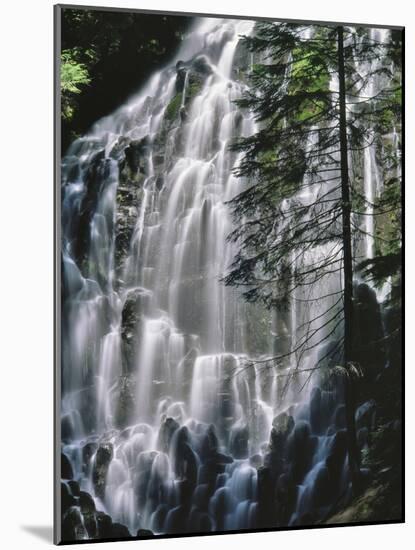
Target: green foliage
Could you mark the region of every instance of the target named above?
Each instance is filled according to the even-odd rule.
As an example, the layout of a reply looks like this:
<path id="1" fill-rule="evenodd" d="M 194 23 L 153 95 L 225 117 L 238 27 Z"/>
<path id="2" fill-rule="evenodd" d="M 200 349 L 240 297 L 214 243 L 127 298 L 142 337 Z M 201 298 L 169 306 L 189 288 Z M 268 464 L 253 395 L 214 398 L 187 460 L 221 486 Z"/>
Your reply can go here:
<path id="1" fill-rule="evenodd" d="M 81 86 L 90 83 L 90 79 L 88 76 L 88 71 L 85 65 L 76 62 L 71 51 L 69 50 L 64 50 L 61 55 L 61 92 L 68 92 L 77 94 L 81 92 Z"/>
<path id="2" fill-rule="evenodd" d="M 62 117 L 68 121 L 72 119 L 74 113 L 75 101 L 73 96 L 81 93 L 83 86 L 89 85 L 91 81 L 87 67 L 84 64 L 77 61 L 78 54 L 78 50 L 74 49 L 70 50 L 63 50 L 61 53 L 61 66 L 60 77 L 61 87 L 62 109 Z"/>
<path id="3" fill-rule="evenodd" d="M 330 76 L 326 60 L 317 55 L 312 51 L 308 51 L 303 47 L 297 47 L 293 49 L 289 84 L 286 92 L 291 95 L 298 95 L 302 94 L 304 97 L 303 101 L 299 103 L 299 112 L 294 118 L 301 122 L 309 119 L 313 119 L 323 114 L 326 106 L 326 101 L 324 101 L 324 96 L 329 90 Z"/>

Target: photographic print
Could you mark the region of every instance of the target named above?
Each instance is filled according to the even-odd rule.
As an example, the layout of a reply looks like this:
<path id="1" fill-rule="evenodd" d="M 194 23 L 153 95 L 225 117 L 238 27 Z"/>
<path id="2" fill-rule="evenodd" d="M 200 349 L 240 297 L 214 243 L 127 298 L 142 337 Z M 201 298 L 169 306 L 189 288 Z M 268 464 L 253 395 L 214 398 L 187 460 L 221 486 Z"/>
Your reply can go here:
<path id="1" fill-rule="evenodd" d="M 395 522 L 403 522 L 402 205 L 403 28 L 328 22 L 292 21 L 156 12 L 60 5 L 55 7 L 56 79 L 56 326 L 55 543 L 69 543 Z"/>

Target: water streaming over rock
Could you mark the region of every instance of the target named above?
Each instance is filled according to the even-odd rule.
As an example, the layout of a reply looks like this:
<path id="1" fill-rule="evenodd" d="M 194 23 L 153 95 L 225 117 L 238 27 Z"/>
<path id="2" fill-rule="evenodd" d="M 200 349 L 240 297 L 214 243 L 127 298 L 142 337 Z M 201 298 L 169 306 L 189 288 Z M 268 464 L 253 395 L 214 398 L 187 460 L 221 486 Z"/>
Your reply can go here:
<path id="1" fill-rule="evenodd" d="M 232 261 L 236 246 L 226 239 L 233 227 L 226 202 L 244 187 L 232 173 L 240 158 L 227 148 L 234 137 L 251 134 L 256 128 L 250 113 L 239 110 L 234 102 L 243 92 L 252 59 L 240 41 L 240 35 L 253 32 L 253 22 L 205 19 L 191 31 L 172 64 L 154 75 L 143 90 L 112 115 L 98 122 L 89 134 L 73 143 L 63 161 L 63 253 L 62 444 L 82 489 L 93 494 L 96 506 L 134 533 L 140 528 L 151 529 L 155 534 L 233 530 L 308 522 L 311 512 L 322 515 L 347 485 L 344 409 L 341 396 L 311 384 L 298 393 L 305 380 L 298 377 L 283 399 L 275 367 L 246 366 L 246 357 L 266 358 L 277 348 L 294 346 L 305 319 L 324 310 L 320 302 L 311 312 L 294 304 L 285 317 L 244 303 L 237 290 L 224 286 L 220 280 Z M 370 147 L 364 157 L 365 192 L 370 199 L 378 188 L 374 151 Z M 328 192 L 310 181 L 300 200 L 311 201 L 315 193 Z M 278 480 L 277 493 L 286 499 L 267 494 L 267 479 Z M 323 351 L 317 347 L 304 361 L 311 367 Z M 272 516 L 277 500 L 288 503 Z M 340 282 L 333 278 L 328 287 L 338 290 Z M 366 254 L 370 257 L 372 244 L 366 241 Z M 321 248 L 321 258 L 334 251 Z"/>

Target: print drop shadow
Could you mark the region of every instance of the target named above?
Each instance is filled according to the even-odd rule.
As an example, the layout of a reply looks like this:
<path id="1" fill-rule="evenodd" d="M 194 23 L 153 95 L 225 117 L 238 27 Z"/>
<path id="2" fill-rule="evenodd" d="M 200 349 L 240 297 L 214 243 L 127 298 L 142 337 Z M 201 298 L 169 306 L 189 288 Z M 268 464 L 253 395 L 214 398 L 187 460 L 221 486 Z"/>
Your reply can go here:
<path id="1" fill-rule="evenodd" d="M 52 526 L 24 525 L 26 526 L 21 526 L 22 530 L 45 542 L 53 543 L 53 530 Z"/>

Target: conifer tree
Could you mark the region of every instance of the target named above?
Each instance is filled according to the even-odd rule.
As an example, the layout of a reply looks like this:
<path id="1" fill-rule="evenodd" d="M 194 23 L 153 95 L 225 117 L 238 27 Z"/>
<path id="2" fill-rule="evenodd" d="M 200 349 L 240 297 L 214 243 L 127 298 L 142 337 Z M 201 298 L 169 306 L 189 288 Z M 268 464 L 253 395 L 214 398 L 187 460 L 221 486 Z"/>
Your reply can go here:
<path id="1" fill-rule="evenodd" d="M 283 319 L 289 307 L 301 302 L 303 314 L 290 329 L 295 335 L 289 349 L 278 350 L 272 360 L 276 364 L 294 356 L 294 371 L 301 370 L 302 360 L 316 348 L 333 341 L 334 345 L 325 345 L 328 350 L 310 370 L 318 368 L 330 357 L 340 357 L 346 374 L 344 381 L 349 449 L 349 463 L 356 487 L 359 462 L 354 424 L 353 353 L 353 286 L 355 275 L 370 274 L 378 283 L 391 276 L 399 288 L 400 250 L 400 200 L 399 147 L 391 151 L 385 136 L 395 133 L 400 126 L 401 97 L 400 62 L 401 34 L 394 31 L 384 37 L 369 29 L 318 25 L 308 26 L 268 22 L 259 24 L 253 36 L 243 38 L 258 62 L 253 66 L 248 90 L 238 105 L 253 112 L 258 127 L 254 133 L 235 142 L 232 149 L 244 153 L 235 171 L 245 182 L 245 189 L 230 201 L 236 228 L 229 238 L 239 245 L 238 252 L 224 280 L 226 284 L 241 287 L 247 301 L 263 303 Z M 363 185 L 364 154 L 371 147 L 382 170 L 382 194 L 371 199 L 365 196 Z M 385 214 L 393 221 L 386 251 L 377 250 L 373 257 L 365 258 L 361 251 L 364 239 L 385 240 L 381 233 Z M 375 218 L 372 235 L 368 235 L 367 216 Z M 333 279 L 342 281 L 333 286 Z"/>

